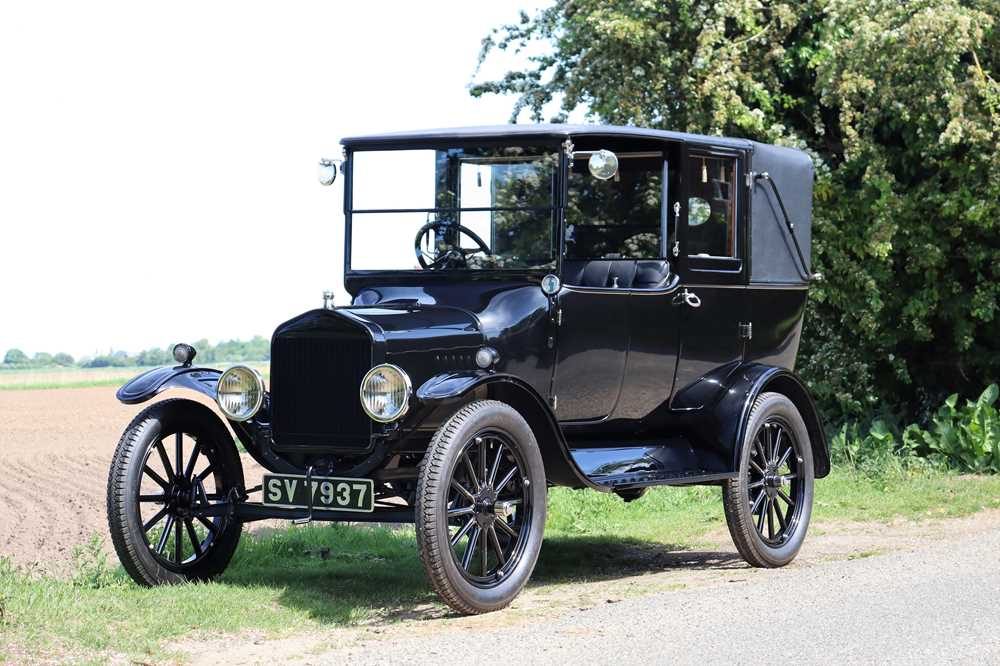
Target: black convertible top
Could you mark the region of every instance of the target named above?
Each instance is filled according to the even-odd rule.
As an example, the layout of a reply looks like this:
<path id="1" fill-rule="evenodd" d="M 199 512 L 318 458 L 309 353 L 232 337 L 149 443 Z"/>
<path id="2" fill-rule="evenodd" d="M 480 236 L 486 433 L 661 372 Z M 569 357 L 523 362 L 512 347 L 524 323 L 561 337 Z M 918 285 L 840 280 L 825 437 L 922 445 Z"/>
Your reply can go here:
<path id="1" fill-rule="evenodd" d="M 701 145 L 712 145 L 746 149 L 751 148 L 754 142 L 744 139 L 709 136 L 662 130 L 623 126 L 588 124 L 581 125 L 567 124 L 508 124 L 502 125 L 431 129 L 356 136 L 344 138 L 341 142 L 346 147 L 374 146 L 394 143 L 445 140 L 455 140 L 502 139 L 514 137 L 549 138 L 560 139 L 576 136 L 606 136 L 646 138 L 680 141 Z"/>
<path id="2" fill-rule="evenodd" d="M 745 171 L 755 174 L 751 197 L 750 232 L 750 281 L 760 283 L 808 283 L 811 266 L 811 213 L 813 178 L 813 162 L 807 154 L 797 149 L 766 144 L 746 139 L 703 135 L 639 127 L 587 124 L 508 124 L 502 125 L 431 129 L 345 137 L 341 142 L 347 149 L 374 148 L 410 143 L 518 139 L 563 139 L 575 137 L 618 137 L 683 142 L 693 146 L 726 148 L 749 151 L 749 161 Z M 788 228 L 782 206 L 794 228 L 794 239 Z M 765 172 L 770 178 L 760 178 Z M 780 201 L 774 190 L 780 193 Z"/>

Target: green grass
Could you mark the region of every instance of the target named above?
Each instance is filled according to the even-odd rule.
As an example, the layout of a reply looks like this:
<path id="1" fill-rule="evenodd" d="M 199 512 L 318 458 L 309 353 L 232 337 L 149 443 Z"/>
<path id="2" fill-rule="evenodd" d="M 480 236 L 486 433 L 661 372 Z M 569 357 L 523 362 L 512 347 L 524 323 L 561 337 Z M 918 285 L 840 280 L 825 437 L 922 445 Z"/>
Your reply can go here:
<path id="1" fill-rule="evenodd" d="M 0 654 L 17 663 L 24 654 L 42 653 L 97 659 L 120 653 L 146 662 L 168 658 L 171 639 L 254 629 L 275 635 L 377 620 L 444 614 L 427 583 L 417 557 L 412 527 L 399 529 L 312 525 L 245 537 L 233 562 L 219 582 L 148 590 L 134 585 L 119 568 L 106 565 L 95 546 L 81 549 L 72 581 L 26 574 L 0 559 Z M 689 565 L 666 559 L 671 551 L 705 547 L 707 532 L 725 529 L 718 488 L 660 488 L 627 505 L 616 497 L 588 491 L 552 490 L 546 539 L 531 585 L 558 587 L 575 581 L 609 579 Z M 964 477 L 927 471 L 868 476 L 840 471 L 817 483 L 814 525 L 840 520 L 868 521 L 965 515 L 987 507 L 1000 507 L 1000 477 Z"/>

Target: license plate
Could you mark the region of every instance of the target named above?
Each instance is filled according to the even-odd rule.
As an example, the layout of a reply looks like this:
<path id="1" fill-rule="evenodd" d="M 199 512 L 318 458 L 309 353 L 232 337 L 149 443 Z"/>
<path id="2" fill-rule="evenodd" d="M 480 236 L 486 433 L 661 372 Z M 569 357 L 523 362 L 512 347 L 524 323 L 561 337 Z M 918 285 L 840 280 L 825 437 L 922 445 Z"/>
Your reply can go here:
<path id="1" fill-rule="evenodd" d="M 312 508 L 317 509 L 356 512 L 372 512 L 374 508 L 373 493 L 373 481 L 369 479 L 312 476 L 308 483 L 305 475 L 263 475 L 263 504 L 295 508 L 308 508 L 311 499 Z"/>

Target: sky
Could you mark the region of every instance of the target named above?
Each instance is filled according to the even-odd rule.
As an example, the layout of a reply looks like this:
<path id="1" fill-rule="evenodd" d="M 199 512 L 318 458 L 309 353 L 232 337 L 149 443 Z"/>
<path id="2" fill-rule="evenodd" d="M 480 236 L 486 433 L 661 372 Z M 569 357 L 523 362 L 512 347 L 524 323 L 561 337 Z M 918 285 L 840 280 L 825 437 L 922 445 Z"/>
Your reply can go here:
<path id="1" fill-rule="evenodd" d="M 0 307 L 0 354 L 13 346 L 28 353 L 65 351 L 78 357 L 116 350 L 136 351 L 181 340 L 246 338 L 270 334 L 279 323 L 322 304 L 322 290 L 335 289 L 337 303 L 344 303 L 342 181 L 326 189 L 316 182 L 317 159 L 340 156 L 339 137 L 384 131 L 508 122 L 514 99 L 493 96 L 474 100 L 468 93 L 482 39 L 493 27 L 516 20 L 520 9 L 533 13 L 545 1 L 343 2 L 37 2 L 0 4 Z M 487 79 L 524 64 L 515 55 L 491 61 L 476 80 Z"/>

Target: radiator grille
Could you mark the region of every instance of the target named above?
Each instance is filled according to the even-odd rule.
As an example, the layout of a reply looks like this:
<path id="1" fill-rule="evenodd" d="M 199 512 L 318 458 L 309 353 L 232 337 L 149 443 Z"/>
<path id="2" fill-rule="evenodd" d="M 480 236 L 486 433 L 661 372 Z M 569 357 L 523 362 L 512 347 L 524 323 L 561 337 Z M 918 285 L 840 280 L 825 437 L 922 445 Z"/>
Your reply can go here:
<path id="1" fill-rule="evenodd" d="M 367 450 L 370 446 L 372 422 L 362 409 L 359 397 L 360 382 L 371 366 L 371 341 L 362 333 L 322 330 L 282 332 L 272 342 L 271 383 L 272 426 L 277 449 L 332 449 L 348 451 Z"/>

